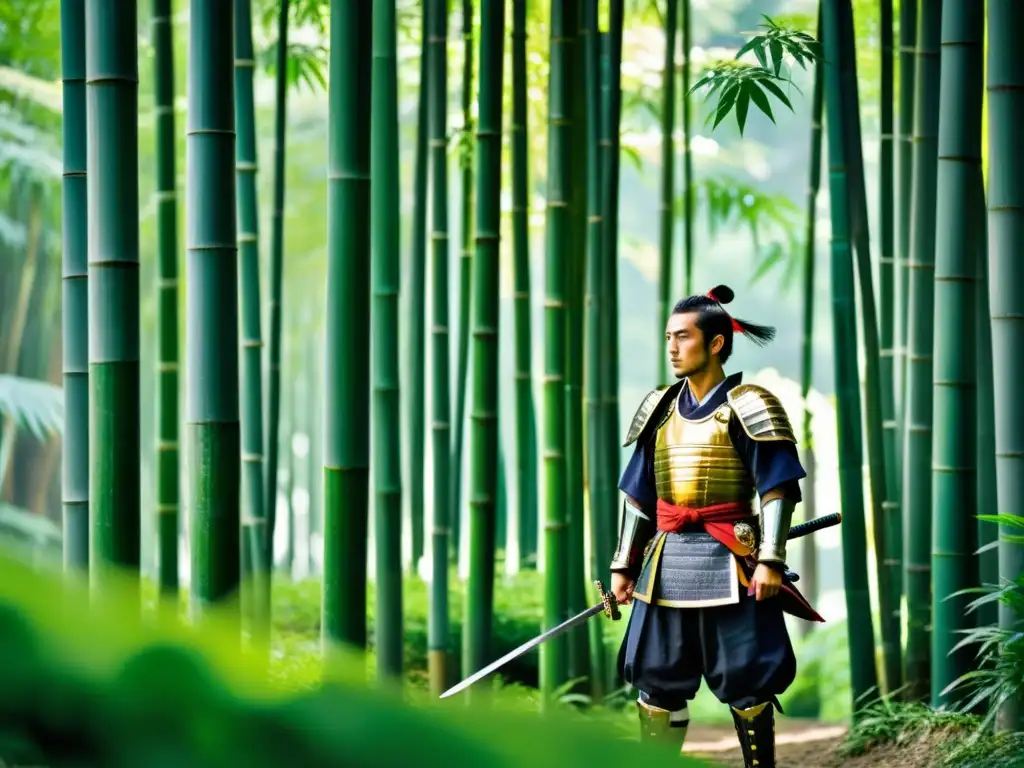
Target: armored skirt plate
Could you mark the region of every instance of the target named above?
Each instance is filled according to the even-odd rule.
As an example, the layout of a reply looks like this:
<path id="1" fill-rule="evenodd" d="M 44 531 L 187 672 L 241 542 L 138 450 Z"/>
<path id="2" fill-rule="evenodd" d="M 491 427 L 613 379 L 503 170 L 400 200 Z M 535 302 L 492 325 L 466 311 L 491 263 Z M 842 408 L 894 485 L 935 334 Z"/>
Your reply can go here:
<path id="1" fill-rule="evenodd" d="M 709 534 L 701 532 L 669 533 L 659 531 L 652 540 L 645 557 L 643 566 L 633 596 L 644 602 L 670 607 L 693 608 L 734 604 L 739 601 L 739 583 L 735 555 L 724 545 Z"/>

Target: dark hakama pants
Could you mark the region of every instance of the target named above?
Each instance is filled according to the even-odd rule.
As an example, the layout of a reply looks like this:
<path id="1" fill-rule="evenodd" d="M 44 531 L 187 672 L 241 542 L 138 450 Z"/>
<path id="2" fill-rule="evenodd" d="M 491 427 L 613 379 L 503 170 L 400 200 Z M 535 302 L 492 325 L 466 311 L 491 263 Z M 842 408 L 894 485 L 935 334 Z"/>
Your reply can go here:
<path id="1" fill-rule="evenodd" d="M 759 602 L 741 587 L 739 603 L 703 608 L 677 608 L 645 603 L 634 599 L 628 626 L 619 654 L 619 666 L 627 683 L 643 692 L 647 703 L 671 711 L 682 710 L 696 694 L 703 678 L 720 702 L 739 708 L 747 708 L 769 700 L 778 705 L 777 699 L 793 682 L 796 672 L 796 661 L 778 596 Z"/>

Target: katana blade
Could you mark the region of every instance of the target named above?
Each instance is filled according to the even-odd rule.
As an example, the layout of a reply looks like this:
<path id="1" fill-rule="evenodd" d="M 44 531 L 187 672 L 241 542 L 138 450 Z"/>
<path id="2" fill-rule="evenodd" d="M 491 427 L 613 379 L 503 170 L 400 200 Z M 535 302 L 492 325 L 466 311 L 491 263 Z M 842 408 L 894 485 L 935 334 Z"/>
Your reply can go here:
<path id="1" fill-rule="evenodd" d="M 573 617 L 546 631 L 516 648 L 497 660 L 481 669 L 441 694 L 440 698 L 445 698 L 460 692 L 521 655 L 549 639 L 585 622 L 594 615 L 604 612 L 614 620 L 618 620 L 620 616 L 617 603 L 611 594 L 605 592 L 602 583 L 598 580 L 597 585 L 602 596 L 602 600 Z"/>

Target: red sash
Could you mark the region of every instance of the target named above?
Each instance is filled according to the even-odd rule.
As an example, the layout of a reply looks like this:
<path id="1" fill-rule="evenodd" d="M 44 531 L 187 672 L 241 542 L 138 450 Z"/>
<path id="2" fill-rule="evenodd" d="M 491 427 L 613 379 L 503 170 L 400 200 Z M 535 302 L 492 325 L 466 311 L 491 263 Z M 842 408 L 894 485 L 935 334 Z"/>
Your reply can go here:
<path id="1" fill-rule="evenodd" d="M 734 531 L 734 524 L 738 521 L 753 515 L 752 508 L 749 502 L 729 502 L 701 508 L 692 508 L 673 505 L 659 498 L 657 505 L 657 528 L 664 532 L 678 532 L 686 525 L 702 523 L 705 531 L 728 548 L 740 559 L 748 583 L 747 596 L 755 596 L 756 587 L 752 577 L 757 562 L 751 556 L 751 550 L 737 540 Z M 778 596 L 782 603 L 783 610 L 799 618 L 824 623 L 824 619 L 817 613 L 792 583 L 784 577 Z"/>

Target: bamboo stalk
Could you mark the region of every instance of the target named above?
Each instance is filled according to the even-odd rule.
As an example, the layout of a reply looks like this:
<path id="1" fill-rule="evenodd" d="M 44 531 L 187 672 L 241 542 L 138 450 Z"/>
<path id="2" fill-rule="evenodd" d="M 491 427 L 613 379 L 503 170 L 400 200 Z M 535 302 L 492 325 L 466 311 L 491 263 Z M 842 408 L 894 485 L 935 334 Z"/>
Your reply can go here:
<path id="1" fill-rule="evenodd" d="M 264 499 L 262 385 L 261 357 L 263 344 L 261 334 L 258 229 L 258 206 L 256 176 L 258 171 L 253 87 L 254 65 L 251 0 L 235 0 L 235 59 L 234 63 L 235 109 L 237 123 L 236 170 L 242 349 L 242 415 L 241 425 L 243 484 L 243 504 L 242 527 L 245 550 L 242 560 L 242 577 L 252 590 L 251 620 L 256 631 L 266 632 L 270 617 L 269 569 L 265 557 L 269 550 L 265 541 L 267 533 Z"/>
<path id="2" fill-rule="evenodd" d="M 587 112 L 586 116 L 588 167 L 587 203 L 588 217 L 586 276 L 586 350 L 585 393 L 587 441 L 586 449 L 587 493 L 589 504 L 591 547 L 589 565 L 591 579 L 604 578 L 608 556 L 614 545 L 608 536 L 609 526 L 603 517 L 608 509 L 601 496 L 607 484 L 604 441 L 613 439 L 614 435 L 606 435 L 602 421 L 601 396 L 602 341 L 601 334 L 602 313 L 606 310 L 603 300 L 602 243 L 603 232 L 601 147 L 602 93 L 600 78 L 600 43 L 597 0 L 585 0 L 582 32 L 585 57 Z M 610 683 L 607 667 L 608 655 L 604 645 L 604 626 L 598 622 L 588 622 L 592 687 L 595 701 L 602 698 Z"/>
<path id="3" fill-rule="evenodd" d="M 326 647 L 335 641 L 362 650 L 366 644 L 366 602 L 369 489 L 370 338 L 368 318 L 370 311 L 370 197 L 370 145 L 372 4 L 332 0 L 330 12 L 328 183 L 328 256 L 325 366 L 324 517 L 323 641 Z"/>
<path id="4" fill-rule="evenodd" d="M 449 330 L 449 295 L 448 278 L 450 265 L 448 219 L 447 128 L 447 10 L 445 0 L 427 0 L 428 43 L 429 135 L 432 213 L 431 231 L 432 331 L 432 458 L 433 470 L 432 571 L 429 637 L 430 678 L 433 689 L 439 691 L 446 686 L 446 656 L 449 639 L 448 587 L 449 535 L 458 511 L 452 506 L 451 471 L 451 408 Z"/>
<path id="5" fill-rule="evenodd" d="M 451 555 L 454 561 L 458 561 L 462 546 L 463 507 L 462 502 L 462 474 L 467 398 L 470 384 L 469 373 L 470 344 L 469 335 L 472 310 L 473 228 L 473 184 L 475 143 L 467 140 L 463 143 L 460 155 L 461 188 L 461 256 L 459 264 L 459 323 L 457 339 L 456 402 L 453 451 L 451 467 L 452 477 L 451 486 L 452 490 Z M 473 73 L 473 42 L 474 7 L 472 0 L 463 0 L 462 7 L 463 68 L 462 77 L 462 94 L 463 128 L 466 137 L 472 135 L 474 130 L 472 111 Z"/>
<path id="6" fill-rule="evenodd" d="M 399 212 L 394 203 L 400 196 L 399 171 L 397 45 L 395 0 L 374 0 L 373 35 L 371 142 L 371 197 L 373 306 L 371 314 L 373 345 L 373 399 L 372 403 L 374 480 L 375 488 L 374 514 L 376 558 L 375 594 L 377 603 L 375 619 L 377 671 L 380 678 L 401 679 L 403 664 L 402 584 L 401 559 L 402 552 L 398 344 L 399 256 Z"/>
<path id="7" fill-rule="evenodd" d="M 536 567 L 538 525 L 536 442 L 536 414 L 533 396 L 530 257 L 529 244 L 529 195 L 528 182 L 529 148 L 527 131 L 526 0 L 512 0 L 513 26 L 511 37 L 512 69 L 512 123 L 510 128 L 512 159 L 512 227 L 513 247 L 515 379 L 517 498 L 520 567 Z"/>
<path id="8" fill-rule="evenodd" d="M 62 289 L 64 421 L 62 461 L 62 483 L 64 566 L 66 570 L 87 571 L 89 566 L 89 374 L 87 173 L 86 56 L 85 0 L 63 0 L 61 4 L 62 124 L 63 153 L 62 224 Z M 156 61 L 161 62 L 166 53 L 157 38 Z M 164 120 L 157 119 L 158 143 L 163 136 Z M 157 93 L 161 93 L 162 80 L 157 77 Z M 158 15 L 154 11 L 154 33 Z"/>
<path id="9" fill-rule="evenodd" d="M 498 414 L 498 366 L 501 160 L 505 10 L 504 0 L 490 0 L 481 7 L 479 103 L 479 119 L 477 127 L 476 208 L 477 232 L 472 296 L 473 380 L 470 442 L 469 549 L 469 578 L 466 588 L 466 612 L 462 671 L 467 675 L 490 662 L 491 629 L 494 617 L 495 531 L 498 484 L 497 471 L 499 451 Z"/>
<path id="10" fill-rule="evenodd" d="M 660 239 L 659 310 L 656 319 L 656 340 L 660 349 L 666 321 L 671 312 L 672 298 L 672 263 L 675 215 L 674 202 L 675 185 L 674 142 L 676 72 L 675 68 L 676 34 L 678 23 L 678 0 L 666 0 L 665 17 L 665 53 L 662 78 L 661 154 L 661 198 L 659 210 Z M 657 385 L 668 384 L 667 356 L 661 353 L 658 357 Z M 684 56 L 688 56 L 688 51 L 684 51 Z"/>
<path id="11" fill-rule="evenodd" d="M 187 395 L 186 418 L 189 443 L 189 472 L 191 496 L 191 608 L 194 616 L 201 616 L 209 606 L 234 598 L 240 582 L 240 473 L 238 272 L 236 230 L 235 145 L 233 46 L 227 41 L 233 28 L 234 4 L 191 0 L 190 23 L 187 147 L 187 260 L 186 307 Z"/>
<path id="12" fill-rule="evenodd" d="M 138 127 L 137 10 L 135 4 L 124 5 L 116 0 L 96 0 L 86 5 L 86 99 L 87 121 L 88 273 L 90 479 L 90 574 L 93 585 L 101 590 L 110 566 L 137 572 L 140 565 L 140 411 L 139 326 Z"/>
<path id="13" fill-rule="evenodd" d="M 858 388 L 853 257 L 850 240 L 846 136 L 844 131 L 845 111 L 841 96 L 844 68 L 849 66 L 854 50 L 843 45 L 851 39 L 843 34 L 843 15 L 838 3 L 826 2 L 823 7 L 824 50 L 829 52 L 830 60 L 825 63 L 828 136 L 829 180 L 832 226 L 831 270 L 833 342 L 837 351 L 834 369 L 837 403 L 837 432 L 840 449 L 839 462 L 840 493 L 844 527 L 843 548 L 844 586 L 848 624 L 860 629 L 849 636 L 851 690 L 855 711 L 861 704 L 861 698 L 877 686 L 873 647 L 873 636 L 866 559 L 867 547 L 861 465 L 862 448 L 860 395 Z"/>
<path id="14" fill-rule="evenodd" d="M 566 425 L 564 413 L 564 396 L 567 326 L 565 308 L 568 276 L 565 263 L 570 225 L 568 211 L 571 159 L 569 152 L 570 118 L 569 68 L 571 51 L 566 40 L 570 0 L 553 0 L 550 9 L 550 58 L 548 104 L 548 175 L 545 275 L 545 314 L 543 433 L 545 540 L 545 573 L 544 628 L 551 628 L 568 618 L 568 594 L 564 568 L 568 555 L 567 517 L 565 504 L 567 488 L 566 445 Z M 540 654 L 540 681 L 543 695 L 549 698 L 565 678 L 568 649 L 565 634 L 542 644 Z"/>
<path id="15" fill-rule="evenodd" d="M 273 571 L 273 543 L 278 490 L 278 465 L 281 376 L 284 224 L 285 190 L 285 170 L 287 97 L 288 41 L 290 0 L 281 0 L 279 13 L 276 70 L 275 128 L 274 153 L 274 184 L 270 260 L 268 377 L 266 459 L 266 470 L 264 498 L 267 512 L 265 561 L 269 572 Z"/>
<path id="16" fill-rule="evenodd" d="M 409 503 L 409 515 L 411 530 L 411 572 L 415 573 L 424 552 L 425 533 L 424 502 L 425 424 L 425 350 L 426 292 L 428 165 L 428 111 L 429 87 L 427 43 L 427 13 L 425 7 L 421 13 L 422 41 L 420 61 L 420 84 L 418 98 L 414 177 L 414 191 L 407 313 L 408 320 L 406 332 L 408 377 L 404 388 L 409 410 L 406 497 Z"/>
<path id="17" fill-rule="evenodd" d="M 1024 295 L 1020 290 L 1020 255 L 1024 246 L 1024 227 L 1020 224 L 1024 207 L 1024 159 L 1019 150 L 1018 116 L 1024 111 L 1024 62 L 1017 47 L 1024 11 L 1019 4 L 1005 0 L 988 0 L 988 43 L 989 153 L 1001 161 L 991 163 L 988 170 L 989 283 L 996 425 L 996 468 L 998 511 L 1005 514 L 1020 515 L 1024 505 L 1020 480 L 1024 475 L 1024 427 L 1017 389 L 1021 374 L 1021 350 L 1024 346 L 1020 318 L 1024 313 Z M 1001 578 L 1011 580 L 1024 571 L 1024 547 L 1001 537 L 999 548 L 999 572 Z M 1024 721 L 1024 701 L 1012 698 L 1002 707 L 997 720 L 999 730 L 1020 730 Z M 1010 604 L 1000 604 L 999 625 L 1012 634 L 1021 618 Z M 1001 526 L 1001 534 L 1008 535 L 1020 531 L 1009 526 Z"/>
<path id="18" fill-rule="evenodd" d="M 941 25 L 941 0 L 921 5 L 918 19 L 915 105 L 911 260 L 907 265 L 910 274 L 908 320 L 906 407 L 904 411 L 904 456 L 902 493 L 906 524 L 904 562 L 908 612 L 905 669 L 908 696 L 913 700 L 927 696 L 931 668 L 928 628 L 931 623 L 931 563 L 932 366 L 933 344 L 934 273 L 937 143 L 939 96 L 939 56 Z"/>

